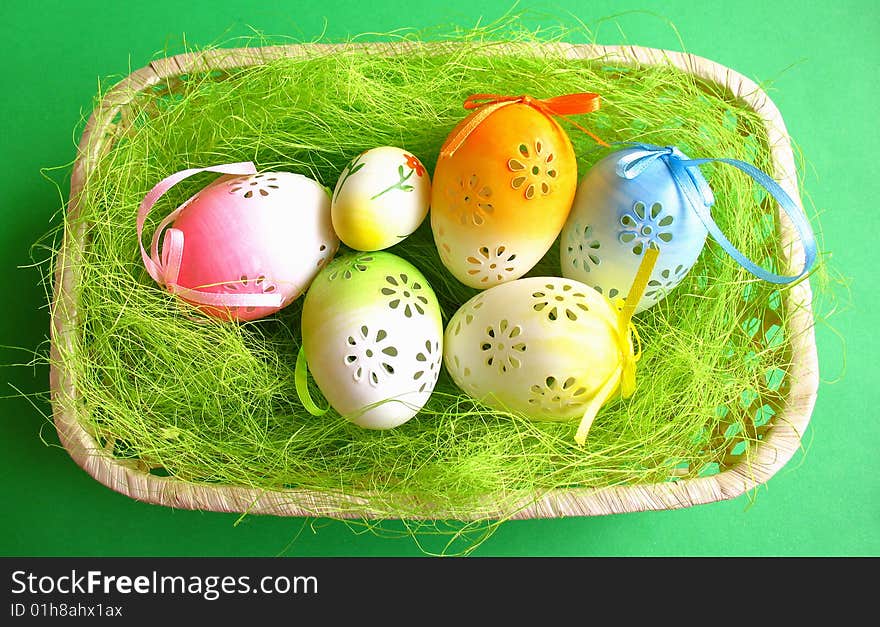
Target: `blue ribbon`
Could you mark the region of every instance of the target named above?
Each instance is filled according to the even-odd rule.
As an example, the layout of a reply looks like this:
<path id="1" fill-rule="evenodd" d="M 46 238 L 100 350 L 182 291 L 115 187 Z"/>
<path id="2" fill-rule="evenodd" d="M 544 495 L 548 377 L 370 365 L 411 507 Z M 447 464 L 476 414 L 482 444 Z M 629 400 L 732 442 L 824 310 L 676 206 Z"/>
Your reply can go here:
<path id="1" fill-rule="evenodd" d="M 634 179 L 659 158 L 665 163 L 678 187 L 684 194 L 710 234 L 723 249 L 744 268 L 760 279 L 776 284 L 788 284 L 801 278 L 811 270 L 817 256 L 817 245 L 811 226 L 801 207 L 767 174 L 750 164 L 739 160 L 723 158 L 683 159 L 681 152 L 670 146 L 665 147 L 638 143 L 632 143 L 636 149 L 620 158 L 616 166 L 617 175 L 626 179 Z M 730 165 L 744 172 L 760 185 L 778 202 L 789 218 L 797 231 L 804 248 L 804 266 L 801 272 L 794 276 L 778 275 L 763 268 L 747 257 L 729 241 L 713 219 L 710 208 L 714 201 L 712 191 L 705 179 L 699 174 L 699 165 L 714 162 Z"/>

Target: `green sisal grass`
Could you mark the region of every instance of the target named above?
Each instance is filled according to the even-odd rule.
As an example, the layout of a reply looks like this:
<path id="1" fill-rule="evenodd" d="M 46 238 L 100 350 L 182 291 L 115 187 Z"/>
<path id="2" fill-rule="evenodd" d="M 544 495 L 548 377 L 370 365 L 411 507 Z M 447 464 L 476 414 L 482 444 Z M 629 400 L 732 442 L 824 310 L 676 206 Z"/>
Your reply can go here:
<path id="1" fill-rule="evenodd" d="M 669 67 L 626 67 L 601 61 L 570 61 L 555 53 L 529 50 L 536 35 L 512 28 L 510 32 L 464 31 L 443 54 L 428 54 L 414 37 L 409 52 L 392 57 L 356 51 L 281 60 L 249 69 L 189 76 L 141 95 L 124 113 L 114 145 L 98 159 L 83 191 L 79 216 L 66 218 L 65 229 L 85 227 L 88 237 L 78 290 L 81 331 L 72 350 L 60 355 L 64 367 L 73 371 L 89 427 L 115 456 L 187 482 L 281 490 L 291 488 L 370 496 L 369 507 L 383 517 L 504 519 L 529 497 L 557 488 L 650 484 L 715 473 L 747 456 L 781 409 L 792 354 L 779 289 L 754 279 L 710 241 L 692 272 L 667 300 L 636 318 L 644 349 L 635 397 L 608 405 L 597 417 L 584 450 L 572 442 L 576 424 L 539 423 L 486 409 L 461 394 L 444 371 L 427 408 L 407 424 L 386 432 L 363 431 L 332 412 L 318 419 L 305 413 L 296 396 L 293 379 L 302 298 L 274 317 L 244 325 L 206 321 L 159 288 L 144 271 L 138 251 L 134 222 L 139 201 L 158 180 L 179 169 L 252 159 L 263 170 L 279 169 L 305 174 L 332 188 L 346 162 L 360 151 L 382 145 L 397 145 L 419 156 L 432 172 L 443 139 L 465 113 L 460 104 L 470 93 L 491 92 L 548 97 L 586 90 L 602 94 L 601 111 L 576 118 L 609 142 L 632 141 L 679 145 L 690 157 L 733 157 L 772 172 L 769 147 L 758 116 L 730 95 Z M 713 212 L 725 232 L 747 255 L 774 269 L 780 266 L 775 207 L 732 167 L 704 167 L 717 199 Z M 437 293 L 446 321 L 474 291 L 459 284 L 439 263 L 427 220 L 416 234 L 389 250 L 420 267 Z M 570 128 L 581 175 L 608 151 Z M 159 203 L 156 220 L 212 179 L 205 174 L 176 187 Z M 529 275 L 559 275 L 557 246 Z M 514 47 L 499 56 L 497 39 Z"/>

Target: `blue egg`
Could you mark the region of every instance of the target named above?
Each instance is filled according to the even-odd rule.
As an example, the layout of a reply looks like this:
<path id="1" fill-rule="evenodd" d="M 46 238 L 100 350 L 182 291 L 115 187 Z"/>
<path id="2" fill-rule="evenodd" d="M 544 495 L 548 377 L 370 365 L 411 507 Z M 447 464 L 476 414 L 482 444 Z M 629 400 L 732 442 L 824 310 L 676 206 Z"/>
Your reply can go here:
<path id="1" fill-rule="evenodd" d="M 614 301 L 625 297 L 634 280 L 646 247 L 659 249 L 659 257 L 636 311 L 643 311 L 660 301 L 680 283 L 694 265 L 704 245 L 708 231 L 692 205 L 694 197 L 708 209 L 714 201 L 709 185 L 695 165 L 684 170 L 697 194 L 685 195 L 668 164 L 668 158 L 689 159 L 678 148 L 637 145 L 614 152 L 594 165 L 579 184 L 570 214 L 561 234 L 561 263 L 563 276 L 591 286 Z"/>

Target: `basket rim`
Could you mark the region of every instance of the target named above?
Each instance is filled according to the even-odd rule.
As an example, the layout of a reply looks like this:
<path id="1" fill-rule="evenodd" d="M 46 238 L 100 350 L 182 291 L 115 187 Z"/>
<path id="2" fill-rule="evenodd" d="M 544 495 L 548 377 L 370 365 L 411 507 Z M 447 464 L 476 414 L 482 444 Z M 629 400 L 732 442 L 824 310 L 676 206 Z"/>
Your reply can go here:
<path id="1" fill-rule="evenodd" d="M 241 486 L 221 486 L 189 483 L 176 478 L 153 476 L 130 461 L 116 459 L 107 454 L 78 418 L 82 409 L 73 372 L 63 367 L 62 348 L 70 352 L 78 325 L 78 312 L 75 298 L 78 263 L 85 241 L 84 230 L 66 233 L 56 261 L 53 300 L 51 304 L 50 388 L 54 422 L 61 442 L 73 460 L 98 482 L 135 500 L 177 508 L 239 513 L 346 518 L 388 517 L 370 509 L 368 499 L 344 494 L 301 490 L 271 491 Z M 792 356 L 791 384 L 783 408 L 751 455 L 715 475 L 661 483 L 591 488 L 559 488 L 525 498 L 516 512 L 481 512 L 480 516 L 466 517 L 459 512 L 432 517 L 465 520 L 488 518 L 517 519 L 604 515 L 640 511 L 676 509 L 734 498 L 770 480 L 793 456 L 809 423 L 817 396 L 819 371 L 812 312 L 812 292 L 807 278 L 783 292 L 785 304 L 792 313 L 789 323 Z M 156 60 L 126 76 L 107 93 L 90 116 L 80 140 L 71 178 L 69 213 L 78 214 L 83 186 L 96 159 L 111 146 L 116 115 L 138 94 L 169 79 L 193 72 L 244 68 L 284 57 L 296 57 L 364 48 L 378 54 L 402 54 L 416 46 L 438 54 L 456 42 L 419 43 L 405 42 L 381 42 L 377 43 L 305 44 L 211 50 L 181 54 Z M 560 52 L 567 58 L 585 60 L 600 58 L 623 64 L 670 65 L 727 90 L 761 116 L 769 140 L 775 180 L 801 206 L 792 146 L 781 113 L 766 93 L 752 80 L 717 62 L 687 53 L 636 46 L 606 46 L 594 44 L 549 43 L 532 45 L 537 50 Z M 779 210 L 782 247 L 788 253 L 789 271 L 796 272 L 803 262 L 804 250 L 788 217 Z"/>

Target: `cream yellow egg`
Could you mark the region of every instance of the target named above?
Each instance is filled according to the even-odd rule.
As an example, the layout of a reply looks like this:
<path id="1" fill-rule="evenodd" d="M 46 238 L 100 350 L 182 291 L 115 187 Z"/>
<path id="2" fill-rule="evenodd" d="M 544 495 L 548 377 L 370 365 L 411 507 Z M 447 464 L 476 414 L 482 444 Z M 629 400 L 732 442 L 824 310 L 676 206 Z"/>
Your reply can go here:
<path id="1" fill-rule="evenodd" d="M 609 386 L 616 389 L 624 363 L 632 349 L 631 343 L 622 341 L 617 311 L 607 298 L 582 283 L 555 277 L 534 277 L 516 280 L 492 287 L 469 300 L 452 316 L 445 333 L 444 363 L 454 382 L 469 395 L 498 410 L 519 412 L 536 420 L 564 421 L 582 417 L 593 399 Z"/>
<path id="2" fill-rule="evenodd" d="M 398 147 L 384 146 L 363 152 L 353 159 L 341 174 L 332 197 L 331 214 L 334 229 L 341 241 L 351 248 L 363 251 L 377 251 L 393 246 L 416 230 L 425 218 L 429 209 L 431 193 L 431 180 L 426 168 L 415 155 Z"/>

